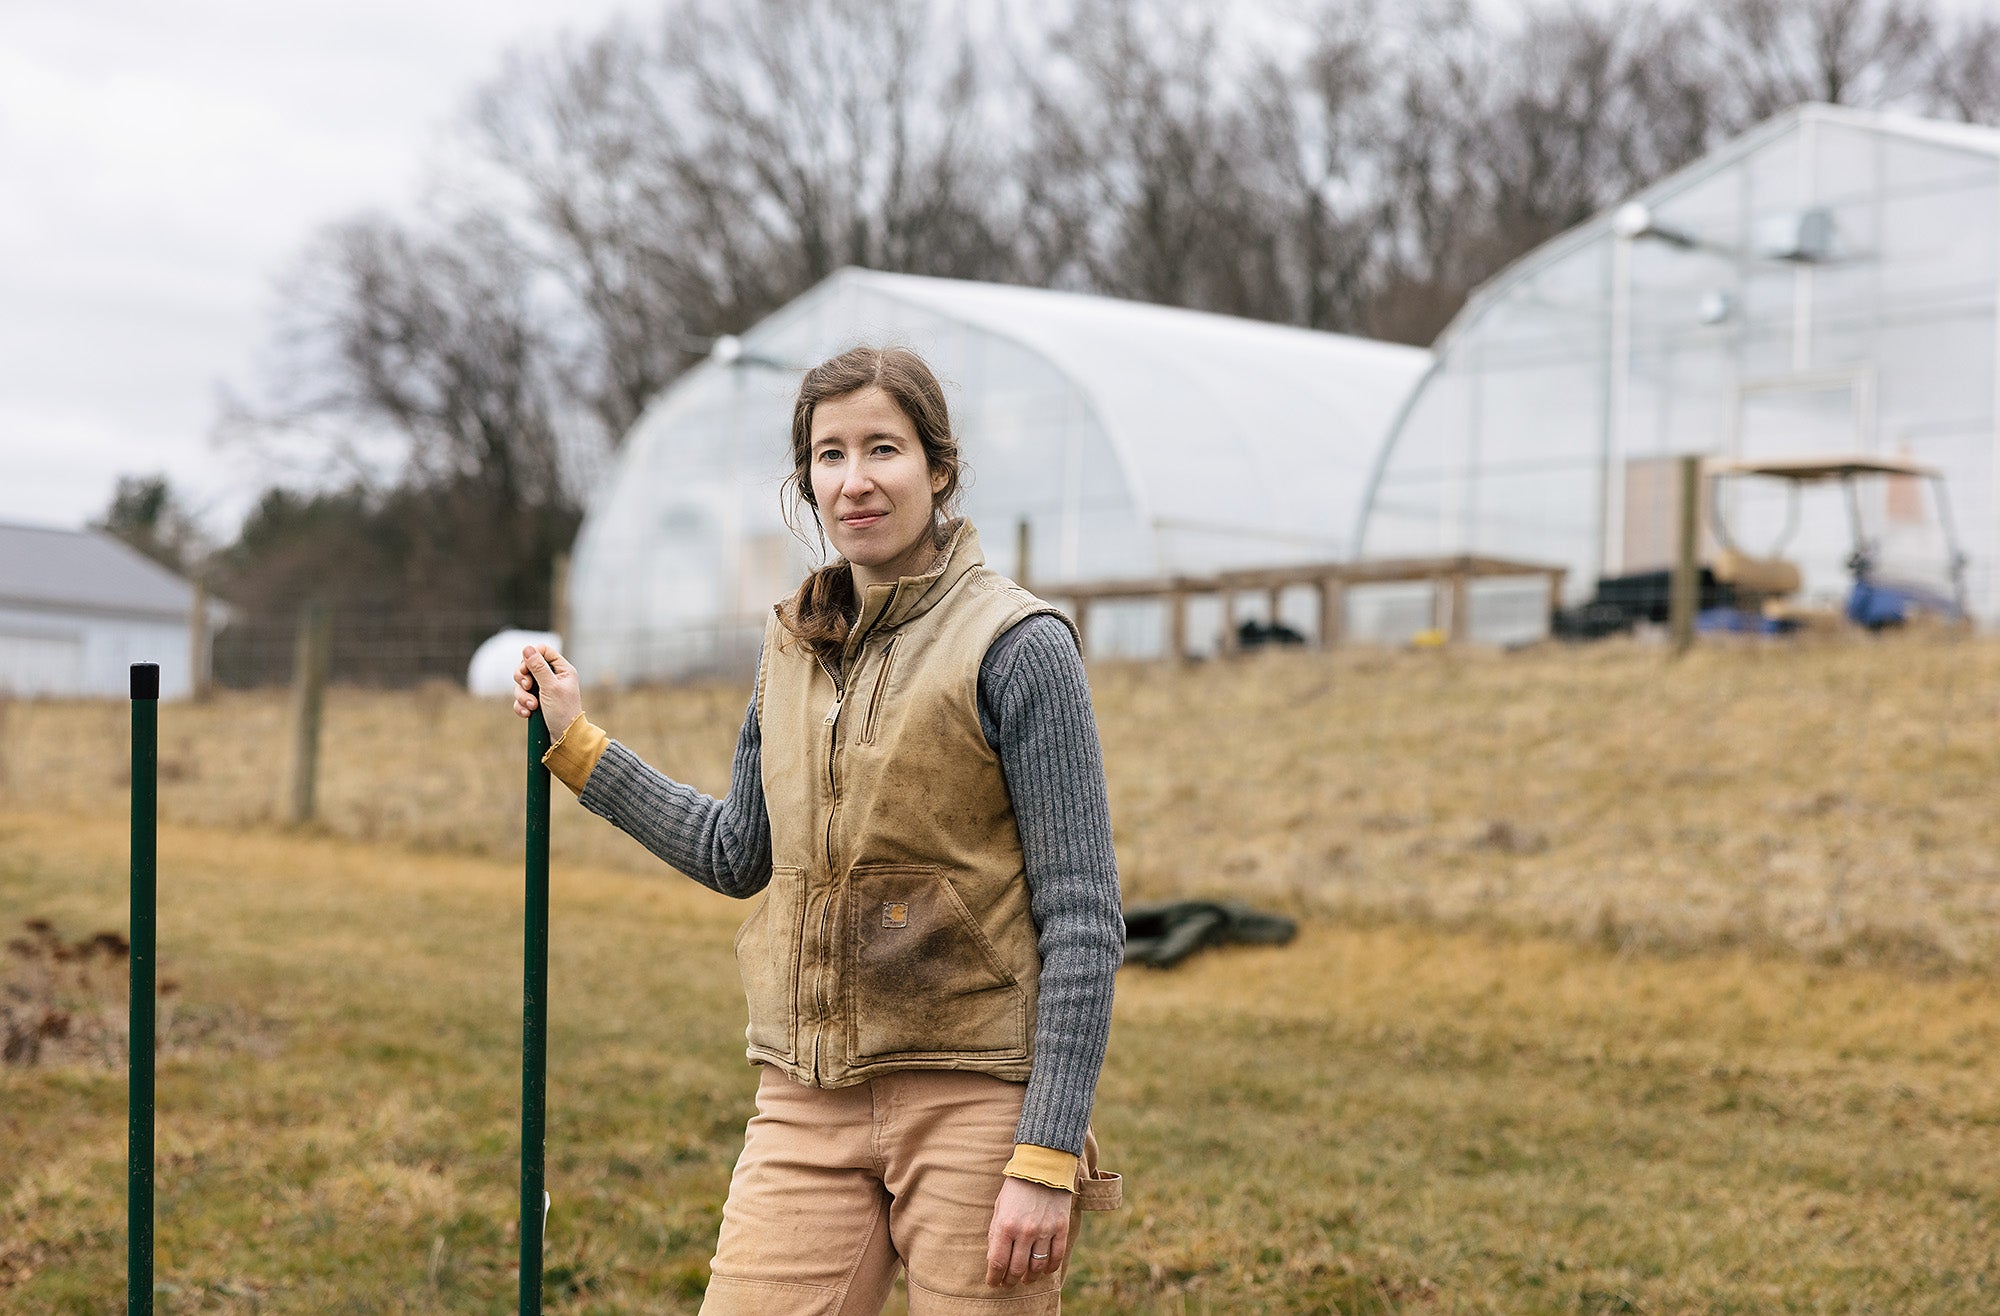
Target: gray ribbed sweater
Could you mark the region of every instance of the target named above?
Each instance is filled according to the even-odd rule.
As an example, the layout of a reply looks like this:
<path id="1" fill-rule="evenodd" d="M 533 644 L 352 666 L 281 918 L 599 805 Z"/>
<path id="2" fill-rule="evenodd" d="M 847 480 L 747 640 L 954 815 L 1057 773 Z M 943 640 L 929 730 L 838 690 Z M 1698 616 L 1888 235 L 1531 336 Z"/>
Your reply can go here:
<path id="1" fill-rule="evenodd" d="M 998 756 L 1017 819 L 1042 963 L 1033 1064 L 1016 1141 L 1080 1154 L 1110 1029 L 1113 980 L 1121 958 L 1124 931 L 1101 752 L 1081 656 L 1064 622 L 1046 614 L 1027 618 L 994 641 L 982 661 L 978 685 L 979 716 L 986 739 Z M 771 835 L 761 777 L 761 743 L 754 692 L 735 751 L 730 790 L 720 801 L 663 776 L 614 739 L 580 793 L 584 806 L 616 825 L 682 873 L 724 894 L 744 899 L 763 889 L 771 877 Z"/>

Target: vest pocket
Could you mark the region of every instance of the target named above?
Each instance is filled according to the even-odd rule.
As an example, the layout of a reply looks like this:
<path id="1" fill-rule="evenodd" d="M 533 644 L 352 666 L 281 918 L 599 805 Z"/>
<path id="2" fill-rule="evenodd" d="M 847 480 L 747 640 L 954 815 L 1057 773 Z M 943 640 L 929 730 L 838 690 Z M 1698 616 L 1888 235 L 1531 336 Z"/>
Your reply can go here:
<path id="1" fill-rule="evenodd" d="M 942 871 L 933 865 L 864 865 L 851 870 L 847 981 L 851 1053 L 857 1061 L 959 1055 L 1001 1059 L 1026 1057 L 1028 1050 L 1026 994 L 1013 973 L 1008 971 Z"/>
<path id="2" fill-rule="evenodd" d="M 735 955 L 748 1006 L 747 1042 L 751 1048 L 773 1053 L 790 1063 L 798 1058 L 795 1025 L 800 942 L 806 891 L 804 869 L 797 867 L 773 867 L 771 881 L 735 937 Z"/>
<path id="3" fill-rule="evenodd" d="M 884 649 L 881 663 L 867 708 L 860 741 L 864 743 L 874 743 L 878 718 L 890 672 L 892 662 L 900 637 L 891 639 Z"/>

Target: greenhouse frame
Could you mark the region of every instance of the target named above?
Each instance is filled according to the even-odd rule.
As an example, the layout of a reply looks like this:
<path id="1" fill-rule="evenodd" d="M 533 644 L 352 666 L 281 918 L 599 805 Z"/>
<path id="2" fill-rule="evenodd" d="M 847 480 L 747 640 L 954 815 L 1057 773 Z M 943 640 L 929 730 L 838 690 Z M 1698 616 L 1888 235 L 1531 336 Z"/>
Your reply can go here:
<path id="1" fill-rule="evenodd" d="M 771 607 L 823 558 L 809 513 L 790 527 L 779 491 L 789 471 L 790 406 L 804 368 L 854 344 L 899 345 L 919 351 L 943 380 L 969 473 L 964 500 L 990 565 L 1056 597 L 1060 583 L 1152 578 L 1343 558 L 1354 538 L 1363 489 L 1390 422 L 1431 360 L 1423 349 L 1081 294 L 842 269 L 681 376 L 642 415 L 588 506 L 568 578 L 569 650 L 592 680 L 623 682 L 745 667 L 753 658 Z M 1091 608 L 1087 645 L 1094 654 L 1157 655 L 1164 641 L 1162 607 L 1145 600 Z M 1221 604 L 1210 598 L 1191 629 L 1213 647 L 1223 626 Z"/>
<path id="2" fill-rule="evenodd" d="M 1913 480 L 1879 479 L 1848 506 L 1838 494 L 1756 479 L 1713 485 L 1702 514 L 1705 553 L 1719 541 L 1783 557 L 1798 567 L 1805 601 L 1834 604 L 1847 588 L 1855 515 L 1871 552 L 1905 577 L 1947 582 L 1955 522 L 1969 612 L 1988 626 L 2000 619 L 2000 361 L 2000 130 L 1821 105 L 1797 107 L 1528 255 L 1478 291 L 1437 342 L 1433 364 L 1394 422 L 1370 480 L 1354 543 L 1357 557 L 1485 552 L 1565 566 L 1569 600 L 1588 598 L 1599 580 L 1670 567 L 1676 547 L 1676 457 L 1777 459 L 1839 452 L 1911 459 L 1942 474 L 1943 498 Z M 1475 597 L 1471 633 L 1486 629 Z"/>

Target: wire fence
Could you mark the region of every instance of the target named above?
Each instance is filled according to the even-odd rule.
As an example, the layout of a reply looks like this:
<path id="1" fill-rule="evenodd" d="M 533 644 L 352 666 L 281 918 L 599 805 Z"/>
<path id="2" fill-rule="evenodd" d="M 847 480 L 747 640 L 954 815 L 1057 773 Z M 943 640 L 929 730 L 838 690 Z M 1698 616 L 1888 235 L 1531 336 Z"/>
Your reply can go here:
<path id="1" fill-rule="evenodd" d="M 546 629 L 546 615 L 522 618 L 488 610 L 440 611 L 333 609 L 330 615 L 329 678 L 336 683 L 402 689 L 441 679 L 462 685 L 475 649 L 490 636 L 508 628 Z M 252 689 L 291 683 L 297 666 L 301 616 L 264 614 L 232 620 L 217 631 L 211 641 L 211 681 L 221 688 Z"/>
<path id="2" fill-rule="evenodd" d="M 493 610 L 447 611 L 371 608 L 330 609 L 328 678 L 332 683 L 386 689 L 411 688 L 439 680 L 464 685 L 475 650 L 492 635 L 507 629 L 551 630 L 546 614 L 524 617 Z M 593 683 L 626 686 L 676 680 L 742 676 L 754 671 L 765 624 L 759 620 L 670 626 L 599 626 L 582 636 L 566 636 L 565 649 Z M 218 629 L 210 639 L 210 683 L 223 689 L 256 689 L 291 684 L 297 673 L 303 609 L 295 613 L 240 616 Z M 1361 587 L 1348 591 L 1341 632 L 1346 642 L 1398 646 L 1439 623 L 1437 587 L 1425 583 Z M 1543 581 L 1507 579 L 1473 581 L 1465 599 L 1472 612 L 1467 632 L 1477 642 L 1515 645 L 1549 634 L 1548 591 Z M 1166 656 L 1166 611 L 1156 599 L 1101 602 L 1092 608 L 1085 649 L 1092 659 L 1157 659 Z M 1235 647 L 1254 647 L 1260 642 L 1320 643 L 1304 592 L 1284 593 L 1274 614 L 1262 594 L 1239 599 Z M 1223 648 L 1229 623 L 1221 598 L 1206 595 L 1189 603 L 1189 630 L 1199 656 L 1212 656 Z"/>

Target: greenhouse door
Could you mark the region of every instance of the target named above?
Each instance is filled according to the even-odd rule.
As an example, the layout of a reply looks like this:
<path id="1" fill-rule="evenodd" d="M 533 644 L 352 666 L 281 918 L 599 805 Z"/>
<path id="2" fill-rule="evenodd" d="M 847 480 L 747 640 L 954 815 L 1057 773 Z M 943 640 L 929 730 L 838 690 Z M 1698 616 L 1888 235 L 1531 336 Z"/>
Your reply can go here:
<path id="1" fill-rule="evenodd" d="M 1672 569 L 1678 552 L 1681 456 L 1630 458 L 1625 467 L 1622 570 L 1627 574 Z M 1698 552 L 1705 561 L 1714 551 L 1707 484 L 1703 481 L 1699 489 Z"/>
<path id="2" fill-rule="evenodd" d="M 1849 580 L 1846 562 L 1853 542 L 1846 502 L 1837 485 L 1796 487 L 1779 480 L 1743 479 L 1724 483 L 1718 513 L 1738 548 L 1753 555 L 1782 557 L 1798 566 L 1803 578 L 1803 598 L 1814 603 L 1833 603 L 1844 599 Z M 1739 389 L 1730 455 L 1758 459 L 1868 453 L 1872 451 L 1872 377 L 1863 370 L 1790 376 L 1748 383 Z"/>

